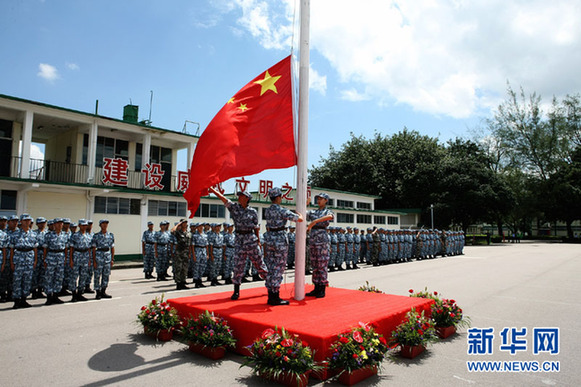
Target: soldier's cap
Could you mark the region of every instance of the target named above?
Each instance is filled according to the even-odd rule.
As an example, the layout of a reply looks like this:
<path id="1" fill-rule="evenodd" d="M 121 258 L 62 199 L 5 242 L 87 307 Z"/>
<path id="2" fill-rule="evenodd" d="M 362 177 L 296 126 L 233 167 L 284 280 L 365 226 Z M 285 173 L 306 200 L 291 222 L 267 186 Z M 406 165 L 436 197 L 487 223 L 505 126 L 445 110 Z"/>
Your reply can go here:
<path id="1" fill-rule="evenodd" d="M 291 225 L 290 224 L 289 229 L 295 229 L 297 228 L 293 225 Z"/>
<path id="2" fill-rule="evenodd" d="M 63 222 L 63 218 L 54 218 L 53 221 L 53 223 L 61 223 Z"/>
<path id="3" fill-rule="evenodd" d="M 165 225 L 169 225 L 169 221 L 165 220 L 163 220 L 160 222 L 160 226 Z"/>
<path id="4" fill-rule="evenodd" d="M 212 228 L 219 227 L 221 227 L 221 224 L 219 223 L 212 223 Z"/>
<path id="5" fill-rule="evenodd" d="M 9 220 L 8 219 L 8 217 L 3 215 L 1 216 L 0 217 L 0 221 L 4 220 L 5 221 Z"/>
<path id="6" fill-rule="evenodd" d="M 367 228 L 368 233 L 369 232 L 374 230 L 371 228 Z"/>
<path id="7" fill-rule="evenodd" d="M 277 197 L 282 196 L 282 192 L 280 188 L 278 187 L 272 187 L 274 188 L 270 188 L 268 192 L 268 196 L 269 196 L 271 200 Z"/>
<path id="8" fill-rule="evenodd" d="M 253 198 L 251 194 L 249 192 L 245 191 L 238 191 L 237 194 L 237 196 L 243 195 L 249 198 L 250 199 L 252 199 Z"/>
<path id="9" fill-rule="evenodd" d="M 72 223 L 71 222 L 69 218 L 63 218 L 63 223 L 68 224 Z"/>
<path id="10" fill-rule="evenodd" d="M 80 227 L 81 226 L 87 226 L 88 224 L 87 220 L 83 219 L 80 219 L 78 223 Z"/>
<path id="11" fill-rule="evenodd" d="M 76 228 L 77 227 L 77 223 L 73 222 L 70 224 L 71 229 L 72 228 Z"/>
<path id="12" fill-rule="evenodd" d="M 210 226 L 210 223 L 206 222 L 204 222 L 203 225 L 206 226 Z"/>
<path id="13" fill-rule="evenodd" d="M 190 227 L 197 227 L 197 223 L 191 222 L 189 224 Z"/>
<path id="14" fill-rule="evenodd" d="M 33 220 L 31 216 L 29 214 L 25 213 L 20 216 L 20 221 L 29 220 Z"/>
<path id="15" fill-rule="evenodd" d="M 147 226 L 153 225 L 155 224 L 151 221 L 148 221 L 147 224 Z"/>
<path id="16" fill-rule="evenodd" d="M 327 201 L 328 202 L 330 198 L 328 194 L 324 193 L 320 193 L 315 196 L 315 201 L 319 197 L 326 199 Z"/>
<path id="17" fill-rule="evenodd" d="M 223 227 L 229 227 L 229 223 L 225 222 L 221 225 L 223 225 Z"/>
<path id="18" fill-rule="evenodd" d="M 54 219 L 50 219 L 47 221 L 47 225 L 49 225 L 49 226 L 54 224 Z"/>
<path id="19" fill-rule="evenodd" d="M 45 223 L 47 222 L 46 218 L 42 217 L 37 217 L 36 222 L 38 224 Z"/>
<path id="20" fill-rule="evenodd" d="M 109 220 L 107 219 L 103 219 L 99 220 L 99 225 L 101 225 L 103 223 L 109 223 Z"/>
<path id="21" fill-rule="evenodd" d="M 90 218 L 89 220 L 87 220 L 88 225 L 94 224 L 93 223 L 93 222 Z"/>
<path id="22" fill-rule="evenodd" d="M 359 230 L 358 227 L 354 227 L 353 229 L 354 231 L 358 231 Z"/>
<path id="23" fill-rule="evenodd" d="M 345 228 L 348 230 L 352 230 L 352 227 L 348 226 Z"/>
<path id="24" fill-rule="evenodd" d="M 20 218 L 16 215 L 11 215 L 8 219 L 8 221 L 20 220 L 18 219 Z"/>
<path id="25" fill-rule="evenodd" d="M 233 223 L 229 223 L 228 226 L 228 228 L 233 227 L 234 227 L 234 224 Z"/>
<path id="26" fill-rule="evenodd" d="M 182 218 L 178 223 L 178 224 L 187 223 L 188 223 L 187 219 Z"/>

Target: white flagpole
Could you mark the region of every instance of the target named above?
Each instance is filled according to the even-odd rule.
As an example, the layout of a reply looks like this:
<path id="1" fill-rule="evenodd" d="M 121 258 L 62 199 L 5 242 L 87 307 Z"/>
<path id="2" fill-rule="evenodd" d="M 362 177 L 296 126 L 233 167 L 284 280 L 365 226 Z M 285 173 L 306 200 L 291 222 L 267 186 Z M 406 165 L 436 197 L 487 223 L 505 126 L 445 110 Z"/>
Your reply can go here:
<path id="1" fill-rule="evenodd" d="M 299 111 L 297 177 L 297 201 L 296 208 L 299 213 L 306 217 L 307 202 L 307 174 L 308 152 L 308 123 L 309 77 L 309 34 L 310 12 L 310 0 L 301 0 L 300 5 L 300 49 L 299 53 L 300 57 L 299 64 L 299 102 L 298 107 Z M 299 301 L 304 300 L 305 290 L 305 266 L 306 244 L 306 218 L 304 222 L 297 222 L 295 249 L 295 299 Z"/>

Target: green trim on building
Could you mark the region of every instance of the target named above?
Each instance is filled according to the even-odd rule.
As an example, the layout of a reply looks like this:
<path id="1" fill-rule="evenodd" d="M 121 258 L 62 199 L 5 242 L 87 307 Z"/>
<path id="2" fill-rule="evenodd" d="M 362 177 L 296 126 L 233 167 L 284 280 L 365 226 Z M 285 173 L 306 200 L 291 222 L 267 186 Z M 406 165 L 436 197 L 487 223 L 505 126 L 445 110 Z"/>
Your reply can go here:
<path id="1" fill-rule="evenodd" d="M 142 255 L 140 254 L 115 254 L 115 261 L 129 261 L 142 260 Z"/>

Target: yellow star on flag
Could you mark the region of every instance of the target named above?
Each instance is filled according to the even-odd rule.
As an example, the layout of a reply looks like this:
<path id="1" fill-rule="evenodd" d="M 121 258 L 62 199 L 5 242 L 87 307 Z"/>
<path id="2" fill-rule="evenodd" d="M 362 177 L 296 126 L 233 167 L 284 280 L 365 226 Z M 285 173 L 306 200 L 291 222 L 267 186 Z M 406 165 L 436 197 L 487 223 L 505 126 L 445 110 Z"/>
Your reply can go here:
<path id="1" fill-rule="evenodd" d="M 232 99 L 229 99 L 227 103 L 229 104 L 234 103 L 234 97 L 230 98 Z"/>
<path id="2" fill-rule="evenodd" d="M 248 110 L 248 108 L 246 104 L 239 104 L 241 105 L 237 108 L 239 109 L 243 112 L 246 112 L 244 111 Z"/>
<path id="3" fill-rule="evenodd" d="M 271 90 L 276 93 L 278 94 L 275 84 L 281 76 L 271 76 L 268 71 L 267 72 L 266 70 L 264 79 L 257 81 L 253 82 L 260 85 L 261 85 L 261 91 L 260 96 L 262 96 L 266 91 Z"/>

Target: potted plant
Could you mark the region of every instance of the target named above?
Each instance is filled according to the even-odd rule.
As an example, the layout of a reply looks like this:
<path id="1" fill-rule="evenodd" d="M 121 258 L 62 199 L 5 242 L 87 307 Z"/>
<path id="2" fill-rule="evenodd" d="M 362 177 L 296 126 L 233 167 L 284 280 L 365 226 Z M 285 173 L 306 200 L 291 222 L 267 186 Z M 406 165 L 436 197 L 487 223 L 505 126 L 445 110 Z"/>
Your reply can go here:
<path id="1" fill-rule="evenodd" d="M 434 324 L 432 320 L 424 316 L 424 311 L 420 314 L 413 309 L 406 314 L 404 321 L 392 332 L 390 344 L 396 346 L 400 346 L 400 356 L 408 358 L 412 358 L 423 352 L 428 344 L 437 340 Z"/>
<path id="2" fill-rule="evenodd" d="M 266 379 L 274 381 L 287 386 L 306 386 L 308 382 L 309 374 L 314 370 L 321 368 L 314 364 L 313 352 L 306 342 L 299 339 L 297 335 L 292 335 L 283 328 L 279 329 L 267 329 L 248 347 L 250 355 L 246 356 L 244 362 L 240 367 L 247 366 L 252 368 L 252 373 Z"/>
<path id="3" fill-rule="evenodd" d="M 428 292 L 427 287 L 422 291 L 416 292 L 415 293 L 413 289 L 409 289 L 410 297 L 425 298 L 427 298 L 432 299 L 436 301 L 440 299 L 437 291 L 432 292 Z"/>
<path id="4" fill-rule="evenodd" d="M 463 315 L 463 311 L 456 303 L 454 299 L 443 299 L 435 301 L 437 302 L 431 306 L 431 316 L 435 324 L 436 330 L 438 334 L 441 338 L 446 338 L 455 333 L 458 327 L 465 327 L 470 326 L 470 321 L 469 317 Z"/>
<path id="5" fill-rule="evenodd" d="M 359 291 L 362 291 L 374 293 L 382 293 L 384 292 L 378 289 L 374 286 L 371 286 L 367 280 L 366 283 L 366 284 L 358 288 Z"/>
<path id="6" fill-rule="evenodd" d="M 216 360 L 224 357 L 226 348 L 233 348 L 236 342 L 231 329 L 224 318 L 215 315 L 207 310 L 200 314 L 195 318 L 191 317 L 185 320 L 181 329 L 182 337 L 188 342 L 190 351 L 201 354 L 211 359 Z"/>
<path id="7" fill-rule="evenodd" d="M 164 299 L 163 293 L 160 298 L 153 299 L 148 305 L 142 306 L 138 316 L 138 322 L 142 324 L 145 333 L 161 341 L 168 341 L 172 339 L 173 335 L 173 330 L 181 323 L 176 309 L 170 306 Z"/>
<path id="8" fill-rule="evenodd" d="M 360 322 L 358 327 L 354 327 L 347 333 L 340 334 L 335 342 L 330 347 L 331 355 L 328 359 L 328 367 L 333 371 L 338 372 L 338 376 L 339 382 L 348 385 L 352 385 L 373 375 L 377 374 L 377 370 L 384 358 L 388 350 L 387 342 L 383 336 L 377 333 L 373 327 L 369 324 Z"/>

